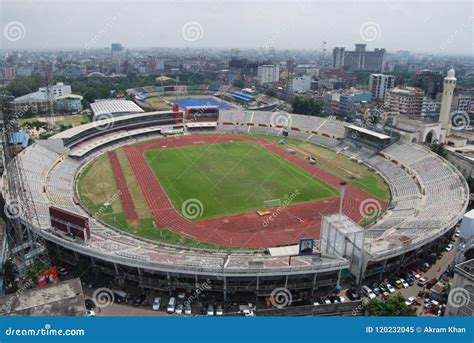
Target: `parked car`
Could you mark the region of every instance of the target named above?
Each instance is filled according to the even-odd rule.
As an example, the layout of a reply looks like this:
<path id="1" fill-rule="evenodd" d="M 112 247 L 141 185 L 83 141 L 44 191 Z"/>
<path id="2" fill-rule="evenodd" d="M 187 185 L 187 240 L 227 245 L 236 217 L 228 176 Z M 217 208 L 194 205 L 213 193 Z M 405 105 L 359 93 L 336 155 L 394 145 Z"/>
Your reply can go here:
<path id="1" fill-rule="evenodd" d="M 346 293 L 346 295 L 350 300 L 355 301 L 360 300 L 360 296 L 358 292 L 354 289 L 349 289 Z"/>
<path id="2" fill-rule="evenodd" d="M 161 297 L 155 297 L 152 305 L 152 309 L 155 311 L 158 311 L 160 309 L 161 301 Z"/>
<path id="3" fill-rule="evenodd" d="M 179 300 L 184 300 L 186 296 L 184 292 L 180 292 L 177 297 Z"/>
<path id="4" fill-rule="evenodd" d="M 62 276 L 67 276 L 69 272 L 68 271 L 66 268 L 62 267 L 61 267 L 57 269 L 59 275 Z"/>
<path id="5" fill-rule="evenodd" d="M 394 284 L 395 288 L 399 289 L 403 288 L 403 285 L 400 279 L 396 279 L 398 280 L 395 280 Z"/>
<path id="6" fill-rule="evenodd" d="M 176 306 L 176 299 L 175 297 L 171 297 L 168 302 L 167 307 L 167 313 L 174 313 Z"/>
<path id="7" fill-rule="evenodd" d="M 217 305 L 216 308 L 216 312 L 215 310 L 216 316 L 222 316 L 223 314 L 223 310 L 222 305 Z"/>
<path id="8" fill-rule="evenodd" d="M 364 285 L 361 288 L 362 293 L 367 297 L 370 299 L 372 299 L 376 298 L 376 296 L 373 292 L 368 286 Z"/>
<path id="9" fill-rule="evenodd" d="M 405 302 L 405 304 L 409 306 L 414 304 L 412 303 L 415 301 L 416 297 L 413 296 L 408 298 L 407 299 Z"/>
<path id="10" fill-rule="evenodd" d="M 422 277 L 418 280 L 418 283 L 417 281 L 418 286 L 422 287 L 426 285 L 428 281 L 426 278 Z"/>
<path id="11" fill-rule="evenodd" d="M 427 272 L 429 270 L 430 266 L 430 264 L 426 262 L 424 263 L 420 266 L 420 270 L 424 271 L 422 272 Z"/>
<path id="12" fill-rule="evenodd" d="M 85 299 L 85 306 L 87 310 L 91 311 L 95 309 L 96 308 L 96 304 L 95 303 L 92 299 Z"/>
<path id="13" fill-rule="evenodd" d="M 184 311 L 185 315 L 191 315 L 192 313 L 192 308 L 190 304 L 189 303 L 185 303 L 184 307 Z"/>
<path id="14" fill-rule="evenodd" d="M 395 292 L 395 288 L 389 283 L 386 283 L 387 288 L 389 293 L 392 294 L 396 293 Z"/>
<path id="15" fill-rule="evenodd" d="M 448 244 L 445 249 L 447 252 L 451 251 L 453 248 L 453 244 Z"/>
<path id="16" fill-rule="evenodd" d="M 178 303 L 175 309 L 175 314 L 180 315 L 183 313 L 183 304 L 179 303 Z"/>
<path id="17" fill-rule="evenodd" d="M 209 304 L 207 308 L 207 316 L 214 316 L 214 308 L 212 304 Z"/>
<path id="18" fill-rule="evenodd" d="M 426 285 L 427 288 L 430 289 L 439 281 L 435 278 L 431 278 L 433 279 L 430 279 Z"/>
<path id="19" fill-rule="evenodd" d="M 139 307 L 145 299 L 146 298 L 144 294 L 139 294 L 141 295 L 136 296 L 133 301 L 132 305 L 135 307 Z"/>
<path id="20" fill-rule="evenodd" d="M 378 296 L 382 293 L 381 289 L 377 286 L 378 287 L 374 287 L 372 290 L 375 295 Z"/>
<path id="21" fill-rule="evenodd" d="M 331 304 L 331 301 L 326 297 L 320 297 L 320 299 L 319 303 L 322 304 Z"/>
<path id="22" fill-rule="evenodd" d="M 410 285 L 409 284 L 405 279 L 401 278 L 400 281 L 402 284 L 403 288 L 408 288 Z"/>
<path id="23" fill-rule="evenodd" d="M 95 317 L 95 315 L 96 315 L 94 311 L 90 310 L 87 310 L 87 316 L 90 317 Z"/>
<path id="24" fill-rule="evenodd" d="M 347 302 L 347 300 L 344 296 L 340 295 L 337 297 L 339 298 L 339 302 L 342 303 Z"/>

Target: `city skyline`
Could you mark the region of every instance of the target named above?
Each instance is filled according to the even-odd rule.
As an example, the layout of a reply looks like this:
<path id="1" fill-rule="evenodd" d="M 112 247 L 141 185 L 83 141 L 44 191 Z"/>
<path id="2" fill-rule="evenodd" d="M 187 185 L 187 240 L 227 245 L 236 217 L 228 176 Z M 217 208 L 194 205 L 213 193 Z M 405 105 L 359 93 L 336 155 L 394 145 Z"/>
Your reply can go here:
<path id="1" fill-rule="evenodd" d="M 101 49 L 107 47 L 113 42 L 120 42 L 124 47 L 132 49 L 160 47 L 179 48 L 249 49 L 274 48 L 278 50 L 321 50 L 321 41 L 327 42 L 327 49 L 342 46 L 351 48 L 354 43 L 364 43 L 370 48 L 385 48 L 390 52 L 401 50 L 448 55 L 472 55 L 472 4 L 468 2 L 380 2 L 366 1 L 362 11 L 358 2 L 348 1 L 325 2 L 285 1 L 274 2 L 262 1 L 255 3 L 244 1 L 226 1 L 222 3 L 211 1 L 186 2 L 148 1 L 131 2 L 127 1 L 80 2 L 48 1 L 6 1 L 1 2 L 2 33 L 1 40 L 1 49 Z M 228 19 L 231 12 L 234 24 Z"/>

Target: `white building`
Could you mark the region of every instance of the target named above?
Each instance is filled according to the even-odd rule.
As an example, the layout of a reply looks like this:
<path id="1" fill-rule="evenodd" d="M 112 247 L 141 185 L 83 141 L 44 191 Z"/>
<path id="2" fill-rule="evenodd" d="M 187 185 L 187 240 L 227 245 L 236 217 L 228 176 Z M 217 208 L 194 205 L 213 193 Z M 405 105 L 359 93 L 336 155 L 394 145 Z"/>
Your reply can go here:
<path id="1" fill-rule="evenodd" d="M 307 75 L 301 75 L 303 76 L 298 76 L 293 78 L 291 81 L 291 88 L 293 92 L 302 92 L 309 91 L 311 88 L 311 83 L 312 79 L 311 76 Z"/>
<path id="2" fill-rule="evenodd" d="M 383 101 L 385 97 L 387 91 L 395 86 L 395 76 L 391 75 L 379 74 L 371 74 L 369 80 L 369 88 L 372 94 L 372 99 L 379 99 Z"/>
<path id="3" fill-rule="evenodd" d="M 258 66 L 257 73 L 258 79 L 260 84 L 263 85 L 269 83 L 277 82 L 279 79 L 279 65 L 277 64 L 274 64 L 270 65 L 262 65 Z"/>

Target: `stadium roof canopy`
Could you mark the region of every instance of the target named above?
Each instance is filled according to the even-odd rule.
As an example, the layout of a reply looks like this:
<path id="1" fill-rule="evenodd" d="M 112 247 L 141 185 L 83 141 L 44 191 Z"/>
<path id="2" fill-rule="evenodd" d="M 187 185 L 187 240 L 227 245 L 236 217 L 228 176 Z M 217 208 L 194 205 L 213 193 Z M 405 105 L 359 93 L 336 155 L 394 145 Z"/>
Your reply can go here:
<path id="1" fill-rule="evenodd" d="M 382 140 L 388 139 L 392 138 L 390 136 L 376 132 L 371 130 L 354 125 L 346 125 L 347 128 L 375 137 Z"/>
<path id="2" fill-rule="evenodd" d="M 108 117 L 104 116 L 104 119 L 100 119 L 96 121 L 78 126 L 72 128 L 58 133 L 49 139 L 68 139 L 73 137 L 77 135 L 90 129 L 104 127 L 111 127 L 113 124 L 118 126 L 122 123 L 133 118 L 141 118 L 141 120 L 149 116 L 153 116 L 161 113 L 164 114 L 168 114 L 173 111 L 157 111 L 153 112 L 147 112 L 134 114 L 124 115 L 117 117 Z"/>
<path id="3" fill-rule="evenodd" d="M 133 102 L 128 100 L 115 99 L 113 100 L 96 100 L 91 106 L 94 116 L 94 118 L 102 116 L 116 116 L 128 114 L 138 113 L 142 113 L 145 111 Z"/>

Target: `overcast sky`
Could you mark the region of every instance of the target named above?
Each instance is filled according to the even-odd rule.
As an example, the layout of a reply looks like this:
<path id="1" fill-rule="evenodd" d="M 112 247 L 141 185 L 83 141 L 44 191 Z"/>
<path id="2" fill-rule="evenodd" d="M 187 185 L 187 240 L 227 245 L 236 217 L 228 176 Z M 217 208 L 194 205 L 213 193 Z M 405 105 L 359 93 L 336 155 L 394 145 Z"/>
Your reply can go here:
<path id="1" fill-rule="evenodd" d="M 405 50 L 416 52 L 438 52 L 450 54 L 474 54 L 473 35 L 473 1 L 467 1 L 345 1 L 269 1 L 261 0 L 245 1 L 176 1 L 144 0 L 140 1 L 34 0 L 1 0 L 1 47 L 10 49 L 23 48 L 57 49 L 64 48 L 98 48 L 109 47 L 111 42 L 119 42 L 127 48 L 154 47 L 186 47 L 249 48 L 273 47 L 277 49 L 320 49 L 322 40 L 327 41 L 327 48 L 331 50 L 335 46 L 345 46 L 352 49 L 354 43 L 368 43 L 368 49 L 383 47 L 390 51 Z"/>

